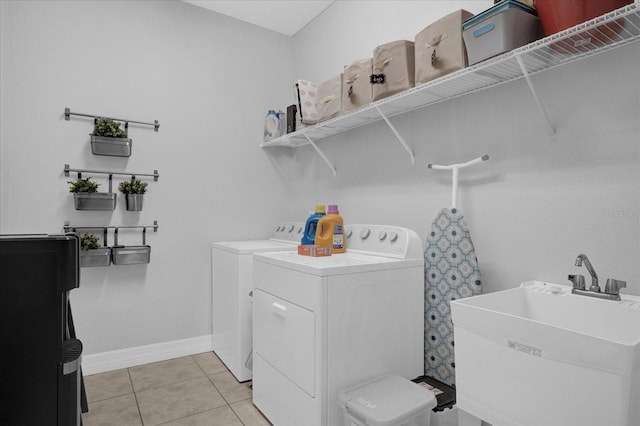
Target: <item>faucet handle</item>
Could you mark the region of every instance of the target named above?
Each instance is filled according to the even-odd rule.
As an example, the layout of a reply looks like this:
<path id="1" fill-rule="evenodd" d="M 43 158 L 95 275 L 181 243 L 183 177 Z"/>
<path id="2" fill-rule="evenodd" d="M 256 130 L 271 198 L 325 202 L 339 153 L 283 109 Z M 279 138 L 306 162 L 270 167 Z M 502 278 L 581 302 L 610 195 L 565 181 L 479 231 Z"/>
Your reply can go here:
<path id="1" fill-rule="evenodd" d="M 583 275 L 568 275 L 568 279 L 573 282 L 573 288 L 576 289 L 585 290 L 585 279 Z"/>
<path id="2" fill-rule="evenodd" d="M 618 295 L 621 288 L 626 288 L 626 282 L 621 280 L 613 279 L 610 278 L 606 280 L 605 293 L 614 295 Z"/>

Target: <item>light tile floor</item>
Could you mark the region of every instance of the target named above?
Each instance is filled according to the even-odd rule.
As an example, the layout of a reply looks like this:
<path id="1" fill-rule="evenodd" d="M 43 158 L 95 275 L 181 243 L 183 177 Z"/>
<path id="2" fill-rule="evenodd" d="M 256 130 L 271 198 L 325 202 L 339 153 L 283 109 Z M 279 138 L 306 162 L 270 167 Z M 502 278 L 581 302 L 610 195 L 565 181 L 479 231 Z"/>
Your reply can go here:
<path id="1" fill-rule="evenodd" d="M 155 425 L 178 426 L 264 426 L 271 425 L 252 403 L 250 382 L 240 384 L 213 352 L 199 354 L 85 377 L 85 383 L 90 412 L 83 414 L 83 426 L 150 426 Z"/>

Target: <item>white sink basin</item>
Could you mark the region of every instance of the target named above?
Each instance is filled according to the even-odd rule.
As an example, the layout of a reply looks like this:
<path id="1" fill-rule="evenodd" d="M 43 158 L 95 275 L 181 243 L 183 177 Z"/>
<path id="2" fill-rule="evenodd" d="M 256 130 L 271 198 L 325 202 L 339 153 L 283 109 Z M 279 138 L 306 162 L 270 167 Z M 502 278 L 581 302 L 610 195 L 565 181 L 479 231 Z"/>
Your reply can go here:
<path id="1" fill-rule="evenodd" d="M 622 301 L 618 302 L 571 294 L 571 286 L 532 281 L 521 284 L 519 288 L 453 301 L 451 307 L 454 326 L 457 394 L 458 407 L 496 426 L 504 424 L 525 425 L 640 425 L 640 297 L 622 295 Z"/>

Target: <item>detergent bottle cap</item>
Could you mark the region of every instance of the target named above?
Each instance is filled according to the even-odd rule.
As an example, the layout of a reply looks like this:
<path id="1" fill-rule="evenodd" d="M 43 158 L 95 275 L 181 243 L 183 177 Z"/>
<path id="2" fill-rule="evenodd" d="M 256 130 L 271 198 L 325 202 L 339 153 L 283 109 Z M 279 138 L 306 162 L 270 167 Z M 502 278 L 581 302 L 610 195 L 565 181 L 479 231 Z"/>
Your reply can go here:
<path id="1" fill-rule="evenodd" d="M 324 214 L 326 212 L 324 204 L 319 204 L 315 206 L 315 213 L 320 213 Z"/>
<path id="2" fill-rule="evenodd" d="M 328 208 L 328 213 L 331 214 L 338 214 L 338 205 L 329 205 Z"/>

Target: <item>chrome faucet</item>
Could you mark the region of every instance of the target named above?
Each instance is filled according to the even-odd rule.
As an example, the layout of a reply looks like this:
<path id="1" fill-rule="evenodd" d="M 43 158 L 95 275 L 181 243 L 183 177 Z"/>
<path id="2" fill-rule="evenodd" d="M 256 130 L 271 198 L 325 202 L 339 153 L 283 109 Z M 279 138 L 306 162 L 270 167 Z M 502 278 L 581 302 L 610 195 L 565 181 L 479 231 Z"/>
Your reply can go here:
<path id="1" fill-rule="evenodd" d="M 592 283 L 588 291 L 585 287 L 583 275 L 569 275 L 568 278 L 573 284 L 572 293 L 582 295 L 600 298 L 617 301 L 621 300 L 619 292 L 621 288 L 626 288 L 626 282 L 624 281 L 613 279 L 607 279 L 605 291 L 601 292 L 598 282 L 598 276 L 586 255 L 580 254 L 576 259 L 575 266 L 581 267 L 584 261 L 585 266 L 590 274 L 592 279 Z"/>
<path id="2" fill-rule="evenodd" d="M 592 279 L 592 284 L 588 291 L 600 292 L 600 288 L 598 284 L 598 276 L 589 260 L 586 255 L 581 254 L 576 257 L 575 266 L 581 267 L 584 261 L 585 266 L 590 274 Z"/>

